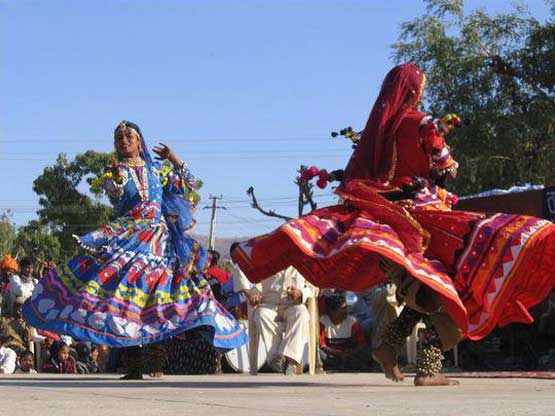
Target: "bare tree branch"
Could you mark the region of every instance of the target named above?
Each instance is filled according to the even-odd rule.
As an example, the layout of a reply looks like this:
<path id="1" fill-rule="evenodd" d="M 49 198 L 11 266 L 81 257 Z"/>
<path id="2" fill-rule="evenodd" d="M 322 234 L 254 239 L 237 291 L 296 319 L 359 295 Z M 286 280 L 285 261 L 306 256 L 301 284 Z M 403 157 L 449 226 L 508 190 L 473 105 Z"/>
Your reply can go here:
<path id="1" fill-rule="evenodd" d="M 252 186 L 247 189 L 247 193 L 251 198 L 252 199 L 251 206 L 259 211 L 263 214 L 270 217 L 274 217 L 282 219 L 286 221 L 293 219 L 290 217 L 279 214 L 272 210 L 265 210 L 259 205 L 254 193 L 254 189 Z"/>
<path id="2" fill-rule="evenodd" d="M 313 185 L 309 182 L 302 179 L 302 173 L 308 169 L 306 165 L 301 165 L 298 170 L 299 174 L 294 182 L 299 188 L 298 207 L 299 216 L 303 216 L 305 206 L 310 205 L 312 211 L 317 208 L 317 203 L 313 199 Z"/>

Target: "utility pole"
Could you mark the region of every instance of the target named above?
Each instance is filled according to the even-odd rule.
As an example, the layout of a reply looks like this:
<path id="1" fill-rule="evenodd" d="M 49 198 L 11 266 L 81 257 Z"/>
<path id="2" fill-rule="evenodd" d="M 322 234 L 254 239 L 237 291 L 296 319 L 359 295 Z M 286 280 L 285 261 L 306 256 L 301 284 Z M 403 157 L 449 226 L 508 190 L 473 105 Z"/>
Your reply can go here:
<path id="1" fill-rule="evenodd" d="M 216 216 L 216 212 L 218 209 L 222 209 L 226 210 L 226 208 L 222 206 L 218 206 L 218 200 L 222 200 L 222 195 L 216 196 L 210 195 L 209 199 L 213 200 L 211 206 L 205 206 L 204 209 L 212 209 L 211 218 L 211 222 L 209 238 L 209 249 L 213 250 L 215 246 L 215 238 Z"/>

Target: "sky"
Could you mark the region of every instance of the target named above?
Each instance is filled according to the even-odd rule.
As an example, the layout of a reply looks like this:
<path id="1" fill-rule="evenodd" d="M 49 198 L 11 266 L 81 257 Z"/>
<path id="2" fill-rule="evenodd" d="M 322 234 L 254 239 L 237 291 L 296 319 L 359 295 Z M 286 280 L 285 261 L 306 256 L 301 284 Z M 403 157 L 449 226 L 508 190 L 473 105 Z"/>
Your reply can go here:
<path id="1" fill-rule="evenodd" d="M 362 129 L 384 76 L 393 64 L 391 44 L 398 38 L 401 23 L 412 19 L 426 11 L 424 1 L 392 0 L 385 1 L 323 0 L 314 1 L 152 0 L 0 0 L 0 175 L 2 186 L 0 213 L 9 209 L 17 226 L 35 218 L 39 199 L 32 189 L 33 180 L 64 151 L 70 157 L 87 150 L 112 151 L 112 130 L 123 118 L 139 124 L 150 146 L 164 141 L 186 161 L 195 177 L 203 180 L 202 199 L 196 214 L 196 233 L 207 234 L 210 222 L 209 195 L 222 196 L 221 204 L 228 209 L 218 211 L 216 236 L 252 236 L 271 231 L 283 222 L 263 216 L 251 207 L 245 190 L 252 185 L 262 206 L 294 217 L 296 208 L 295 171 L 302 163 L 332 170 L 344 167 L 352 151 L 346 139 L 330 139 L 330 132 L 349 125 Z M 512 6 L 505 0 L 465 1 L 467 11 L 481 6 L 492 13 L 508 11 Z M 546 17 L 549 9 L 542 0 L 526 2 L 536 18 Z M 330 190 L 316 191 L 316 199 L 321 207 L 335 201 Z"/>

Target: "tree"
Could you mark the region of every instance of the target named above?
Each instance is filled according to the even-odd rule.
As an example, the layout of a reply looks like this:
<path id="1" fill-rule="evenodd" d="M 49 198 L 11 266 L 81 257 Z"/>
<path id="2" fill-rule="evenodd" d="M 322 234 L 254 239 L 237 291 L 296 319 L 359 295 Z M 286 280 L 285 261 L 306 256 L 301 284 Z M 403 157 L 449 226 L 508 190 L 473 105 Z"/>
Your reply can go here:
<path id="1" fill-rule="evenodd" d="M 460 164 L 459 177 L 453 185 L 457 193 L 466 194 L 491 188 L 506 187 L 526 182 L 555 184 L 555 53 L 555 1 L 551 1 L 551 15 L 549 21 L 542 23 L 530 15 L 524 7 L 516 6 L 512 12 L 490 16 L 481 10 L 465 13 L 463 0 L 427 0 L 428 5 L 426 14 L 402 25 L 400 37 L 394 46 L 396 62 L 413 62 L 422 67 L 427 76 L 427 111 L 440 115 L 450 112 L 459 113 L 467 124 L 451 135 L 448 139 Z"/>
<path id="2" fill-rule="evenodd" d="M 52 261 L 57 262 L 61 256 L 61 245 L 59 239 L 50 233 L 46 226 L 42 225 L 38 221 L 34 220 L 27 225 L 19 229 L 18 232 L 15 246 L 17 247 L 18 255 L 22 256 L 25 255 L 30 257 L 37 261 Z"/>
<path id="3" fill-rule="evenodd" d="M 62 260 L 75 255 L 79 252 L 72 235 L 81 235 L 93 230 L 106 223 L 113 215 L 113 209 L 99 200 L 103 192 L 97 187 L 91 186 L 93 179 L 101 175 L 106 165 L 110 163 L 113 158 L 113 154 L 88 151 L 82 154 L 77 155 L 73 161 L 69 162 L 65 154 L 60 154 L 55 164 L 45 168 L 43 172 L 33 183 L 33 189 L 39 196 L 39 202 L 40 206 L 38 223 L 29 225 L 30 242 L 37 238 L 46 243 L 50 241 L 53 245 L 50 249 L 50 253 L 55 253 L 57 249 L 53 240 L 49 239 L 44 234 L 36 234 L 47 230 L 58 240 L 60 245 L 59 252 Z"/>
<path id="4" fill-rule="evenodd" d="M 16 227 L 12 220 L 10 211 L 0 214 L 0 255 L 2 258 L 7 254 L 14 255 L 14 246 L 17 235 Z"/>

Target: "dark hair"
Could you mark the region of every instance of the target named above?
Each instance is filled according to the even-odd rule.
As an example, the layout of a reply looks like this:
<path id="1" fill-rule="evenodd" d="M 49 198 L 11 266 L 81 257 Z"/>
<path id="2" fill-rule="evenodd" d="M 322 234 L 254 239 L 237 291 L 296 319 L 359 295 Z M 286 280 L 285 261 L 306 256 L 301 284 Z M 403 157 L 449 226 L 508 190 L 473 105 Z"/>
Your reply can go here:
<path id="1" fill-rule="evenodd" d="M 29 356 L 29 355 L 34 358 L 34 354 L 33 352 L 29 350 L 26 350 L 21 353 L 20 352 L 19 359 L 21 360 L 27 356 Z"/>
<path id="2" fill-rule="evenodd" d="M 0 334 L 0 345 L 2 345 L 8 343 L 11 339 L 10 337 L 4 334 Z"/>
<path id="3" fill-rule="evenodd" d="M 68 345 L 61 341 L 55 341 L 50 347 L 49 349 L 52 356 L 54 358 L 57 360 L 60 352 L 63 348 L 67 348 L 70 349 Z"/>
<path id="4" fill-rule="evenodd" d="M 233 242 L 230 247 L 230 255 L 236 247 L 241 243 L 239 242 Z"/>
<path id="5" fill-rule="evenodd" d="M 339 309 L 341 307 L 346 304 L 346 299 L 344 293 L 335 293 L 330 295 L 325 298 L 325 303 L 326 311 L 329 312 Z"/>
<path id="6" fill-rule="evenodd" d="M 217 265 L 219 261 L 221 256 L 219 252 L 214 250 L 209 249 L 208 251 L 211 256 L 211 266 Z"/>
<path id="7" fill-rule="evenodd" d="M 33 261 L 30 257 L 24 257 L 20 262 L 20 269 L 21 269 L 28 266 L 33 265 L 34 262 Z"/>
<path id="8" fill-rule="evenodd" d="M 114 140 L 116 140 L 118 136 L 119 132 L 122 128 L 127 128 L 127 127 L 131 128 L 136 131 L 139 135 L 140 137 L 138 138 L 143 139 L 143 135 L 141 130 L 139 126 L 137 124 L 130 121 L 124 120 L 117 125 L 114 131 Z"/>

